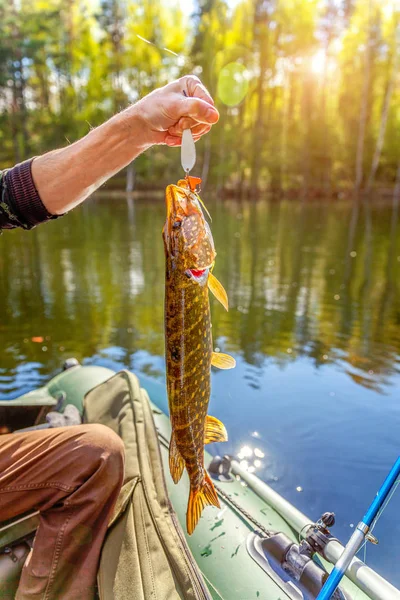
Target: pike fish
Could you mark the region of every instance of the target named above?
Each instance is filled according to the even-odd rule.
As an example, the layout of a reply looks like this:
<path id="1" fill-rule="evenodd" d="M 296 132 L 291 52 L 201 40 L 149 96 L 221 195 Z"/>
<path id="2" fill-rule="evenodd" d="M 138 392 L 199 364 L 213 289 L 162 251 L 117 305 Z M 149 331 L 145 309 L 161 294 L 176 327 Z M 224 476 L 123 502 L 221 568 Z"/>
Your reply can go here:
<path id="1" fill-rule="evenodd" d="M 174 482 L 178 483 L 186 466 L 190 481 L 190 493 L 188 502 L 186 523 L 188 533 L 192 534 L 206 505 L 220 506 L 214 486 L 204 466 L 204 443 L 227 441 L 227 433 L 224 425 L 216 418 L 207 414 L 210 395 L 210 379 L 211 365 L 224 369 L 234 368 L 235 360 L 226 354 L 213 352 L 212 342 L 209 297 L 209 289 L 228 311 L 228 300 L 225 290 L 212 273 L 216 254 L 210 228 L 203 214 L 200 200 L 191 183 L 195 178 L 188 177 L 179 181 L 177 185 L 169 185 L 166 190 L 166 200 L 167 216 L 163 231 L 166 261 L 165 304 L 165 327 L 167 386 L 172 433 L 169 450 L 169 467 Z"/>

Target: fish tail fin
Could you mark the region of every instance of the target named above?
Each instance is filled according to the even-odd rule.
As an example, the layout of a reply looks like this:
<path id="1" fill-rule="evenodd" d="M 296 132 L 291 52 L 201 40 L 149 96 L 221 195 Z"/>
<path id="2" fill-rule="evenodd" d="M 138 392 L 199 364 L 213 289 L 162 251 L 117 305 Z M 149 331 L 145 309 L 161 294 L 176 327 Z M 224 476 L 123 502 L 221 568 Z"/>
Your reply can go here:
<path id="1" fill-rule="evenodd" d="M 220 508 L 219 500 L 213 484 L 207 472 L 205 472 L 205 476 L 200 488 L 196 488 L 191 487 L 190 492 L 187 511 L 187 531 L 190 536 L 192 534 L 198 522 L 204 508 L 209 505 Z"/>
<path id="2" fill-rule="evenodd" d="M 185 464 L 184 460 L 181 455 L 177 446 L 175 435 L 176 434 L 172 433 L 170 441 L 169 452 L 169 466 L 171 475 L 174 482 L 176 484 L 178 483 L 182 475 L 184 468 Z"/>

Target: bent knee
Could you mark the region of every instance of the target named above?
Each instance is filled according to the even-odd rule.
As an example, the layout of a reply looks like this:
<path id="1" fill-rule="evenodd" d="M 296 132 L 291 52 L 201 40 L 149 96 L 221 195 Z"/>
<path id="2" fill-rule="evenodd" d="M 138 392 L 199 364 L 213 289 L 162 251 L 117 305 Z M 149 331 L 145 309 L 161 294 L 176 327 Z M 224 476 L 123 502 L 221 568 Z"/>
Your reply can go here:
<path id="1" fill-rule="evenodd" d="M 91 461 L 94 467 L 103 468 L 110 483 L 114 482 L 118 483 L 123 478 L 125 453 L 122 439 L 110 428 L 104 425 L 98 424 L 83 425 L 84 429 L 80 442 L 84 446 L 83 451 L 86 459 Z"/>

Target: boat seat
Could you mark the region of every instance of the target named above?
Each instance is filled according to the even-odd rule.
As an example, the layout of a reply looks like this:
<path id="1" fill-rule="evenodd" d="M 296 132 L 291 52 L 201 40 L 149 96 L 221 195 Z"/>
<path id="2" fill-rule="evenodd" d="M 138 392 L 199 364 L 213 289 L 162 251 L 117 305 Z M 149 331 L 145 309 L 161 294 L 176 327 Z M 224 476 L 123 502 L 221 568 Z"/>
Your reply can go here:
<path id="1" fill-rule="evenodd" d="M 17 590 L 21 572 L 27 558 L 31 550 L 36 530 L 39 523 L 39 512 L 32 512 L 1 523 L 0 524 L 0 597 L 5 600 L 14 600 Z"/>
<path id="2" fill-rule="evenodd" d="M 4 549 L 6 547 L 12 545 L 22 539 L 30 537 L 34 534 L 39 524 L 39 511 L 31 511 L 29 512 L 14 518 L 0 523 L 0 554 Z"/>

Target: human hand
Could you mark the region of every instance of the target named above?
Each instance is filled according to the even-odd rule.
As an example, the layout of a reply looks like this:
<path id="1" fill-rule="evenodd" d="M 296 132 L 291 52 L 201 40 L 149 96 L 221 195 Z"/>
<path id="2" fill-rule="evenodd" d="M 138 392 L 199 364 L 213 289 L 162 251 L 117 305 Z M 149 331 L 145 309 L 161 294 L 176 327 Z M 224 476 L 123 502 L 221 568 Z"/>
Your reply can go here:
<path id="1" fill-rule="evenodd" d="M 195 141 L 210 130 L 212 125 L 218 121 L 219 115 L 212 98 L 199 79 L 193 75 L 188 75 L 153 91 L 127 110 L 127 114 L 135 115 L 140 121 L 142 125 L 141 129 L 144 145 L 149 146 L 156 144 L 166 144 L 170 146 L 180 146 L 183 130 L 190 127 Z"/>

